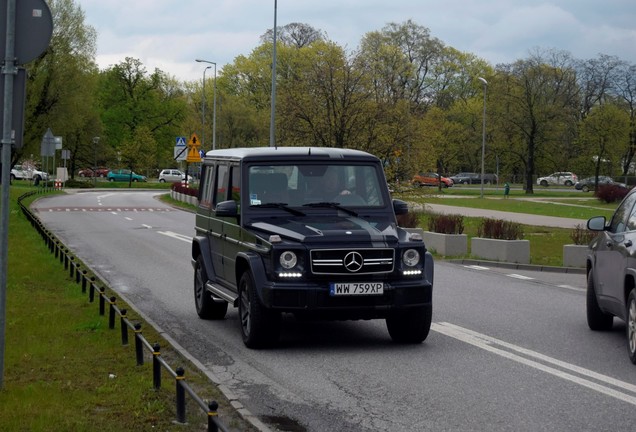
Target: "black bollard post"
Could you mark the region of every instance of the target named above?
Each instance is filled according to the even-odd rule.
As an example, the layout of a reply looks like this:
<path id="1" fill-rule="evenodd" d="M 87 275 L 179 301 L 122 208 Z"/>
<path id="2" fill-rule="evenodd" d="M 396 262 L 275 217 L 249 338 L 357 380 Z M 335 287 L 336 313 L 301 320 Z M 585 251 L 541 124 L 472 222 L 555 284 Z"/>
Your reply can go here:
<path id="1" fill-rule="evenodd" d="M 109 329 L 114 329 L 115 325 L 115 312 L 116 314 L 115 307 L 116 299 L 113 295 L 113 297 L 110 297 L 109 302 L 110 305 L 109 310 Z"/>
<path id="2" fill-rule="evenodd" d="M 82 279 L 81 277 L 82 283 L 82 293 L 86 293 L 87 285 L 87 279 L 86 274 L 87 276 L 87 270 L 83 270 L 82 273 Z"/>
<path id="3" fill-rule="evenodd" d="M 95 287 L 95 283 L 93 282 L 91 282 L 89 289 L 89 302 L 92 303 L 94 302 Z"/>
<path id="4" fill-rule="evenodd" d="M 175 372 L 176 372 L 175 383 L 176 381 L 176 409 L 177 417 L 176 421 L 185 425 L 186 421 L 185 390 L 181 385 L 181 381 L 185 379 L 184 376 L 184 370 L 182 367 L 178 367 Z"/>
<path id="5" fill-rule="evenodd" d="M 76 283 L 80 283 L 81 273 L 80 267 L 79 263 L 76 264 L 75 277 L 76 275 L 75 279 Z"/>
<path id="6" fill-rule="evenodd" d="M 140 366 L 144 364 L 143 351 L 143 347 L 141 337 L 141 323 L 136 323 L 134 327 L 135 339 L 135 347 L 136 353 L 137 365 Z"/>
<path id="7" fill-rule="evenodd" d="M 155 390 L 159 390 L 161 387 L 161 363 L 159 362 L 160 352 L 160 346 L 157 342 L 153 346 L 153 386 Z"/>
<path id="8" fill-rule="evenodd" d="M 73 256 L 70 257 L 69 270 L 69 276 L 72 278 L 74 275 L 75 261 L 74 263 L 75 257 Z"/>
<path id="9" fill-rule="evenodd" d="M 105 313 L 105 295 L 104 297 L 105 288 L 102 287 L 99 291 L 99 310 L 100 316 L 103 316 Z"/>
<path id="10" fill-rule="evenodd" d="M 216 420 L 218 417 L 218 404 L 215 400 L 208 403 L 208 432 L 218 432 L 219 429 Z"/>
<path id="11" fill-rule="evenodd" d="M 120 312 L 121 317 L 120 318 L 121 335 L 122 341 L 122 345 L 127 347 L 128 343 L 128 327 L 126 323 L 126 318 L 127 310 L 125 309 L 121 309 Z"/>

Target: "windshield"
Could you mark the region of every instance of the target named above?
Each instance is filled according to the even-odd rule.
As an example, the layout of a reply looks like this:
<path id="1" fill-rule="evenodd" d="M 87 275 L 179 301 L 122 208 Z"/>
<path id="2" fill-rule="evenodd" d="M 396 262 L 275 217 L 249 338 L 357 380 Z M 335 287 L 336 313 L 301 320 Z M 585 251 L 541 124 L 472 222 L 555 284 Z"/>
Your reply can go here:
<path id="1" fill-rule="evenodd" d="M 386 188 L 383 175 L 378 165 L 372 164 L 308 164 L 295 163 L 279 165 L 255 165 L 250 167 L 248 172 L 249 206 L 262 206 L 269 203 L 284 204 L 291 207 L 302 206 L 321 207 L 329 207 L 335 205 L 346 207 L 380 207 L 385 205 L 385 200 L 381 188 Z"/>

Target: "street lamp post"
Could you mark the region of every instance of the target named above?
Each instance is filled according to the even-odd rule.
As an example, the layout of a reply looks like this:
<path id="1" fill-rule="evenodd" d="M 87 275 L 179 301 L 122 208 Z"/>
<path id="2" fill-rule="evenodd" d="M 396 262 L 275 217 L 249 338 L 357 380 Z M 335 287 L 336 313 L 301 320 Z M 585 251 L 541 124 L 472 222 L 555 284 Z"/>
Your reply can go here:
<path id="1" fill-rule="evenodd" d="M 482 141 L 481 164 L 481 188 L 480 197 L 483 198 L 484 196 L 484 188 L 485 166 L 485 151 L 486 129 L 486 96 L 488 83 L 483 77 L 478 77 L 478 80 L 482 82 L 483 86 L 483 113 L 482 136 Z"/>
<path id="2" fill-rule="evenodd" d="M 214 79 L 213 102 L 213 137 L 212 150 L 216 150 L 216 74 L 216 63 L 211 61 L 200 59 L 195 59 L 196 62 L 200 62 L 207 63 L 213 65 L 214 69 Z M 203 76 L 203 107 L 202 105 L 203 119 L 202 121 L 203 125 L 203 130 L 205 127 L 205 74 L 206 70 L 213 66 L 209 66 L 204 69 Z M 205 144 L 204 139 L 204 130 L 202 132 L 202 144 Z"/>

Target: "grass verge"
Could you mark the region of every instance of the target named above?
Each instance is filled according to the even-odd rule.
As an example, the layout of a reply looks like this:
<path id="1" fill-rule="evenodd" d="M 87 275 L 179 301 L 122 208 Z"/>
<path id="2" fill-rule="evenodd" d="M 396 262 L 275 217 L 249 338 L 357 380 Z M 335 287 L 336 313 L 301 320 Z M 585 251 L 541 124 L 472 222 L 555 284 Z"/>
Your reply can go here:
<path id="1" fill-rule="evenodd" d="M 105 316 L 99 315 L 98 302 L 90 303 L 86 294 L 49 250 L 42 239 L 22 214 L 16 199 L 31 188 L 23 186 L 10 188 L 9 247 L 7 285 L 4 385 L 0 393 L 0 431 L 202 431 L 207 427 L 207 415 L 186 396 L 187 425 L 175 424 L 176 412 L 174 378 L 162 367 L 162 389 L 153 390 L 152 362 L 149 352 L 144 366 L 137 366 L 132 333 L 129 346 L 122 346 L 118 319 L 115 330 L 108 329 L 108 311 Z M 154 329 L 135 316 L 120 298 L 116 302 L 120 308 L 127 308 L 129 320 L 142 323 L 142 333 L 150 343 L 160 343 L 162 357 L 174 369 L 180 366 L 186 369 L 186 380 L 203 400 L 216 400 L 219 404 L 219 417 L 231 430 L 255 430 L 239 416 L 222 394 L 209 379 L 169 346 Z M 108 295 L 118 297 L 111 290 Z"/>

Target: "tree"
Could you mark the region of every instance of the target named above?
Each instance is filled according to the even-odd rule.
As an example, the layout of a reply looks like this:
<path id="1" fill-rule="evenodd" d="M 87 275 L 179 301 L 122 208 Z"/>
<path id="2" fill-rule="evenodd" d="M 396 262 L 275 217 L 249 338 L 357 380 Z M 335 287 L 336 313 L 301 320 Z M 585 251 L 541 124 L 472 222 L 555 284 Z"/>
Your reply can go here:
<path id="1" fill-rule="evenodd" d="M 298 23 L 291 23 L 281 27 L 277 27 L 277 42 L 279 42 L 286 46 L 301 48 L 308 46 L 314 42 L 327 40 L 324 32 L 314 28 L 308 24 Z M 271 44 L 273 40 L 273 29 L 270 29 L 260 37 L 261 44 Z"/>
<path id="2" fill-rule="evenodd" d="M 156 146 L 146 155 L 159 163 L 168 163 L 172 158 L 172 150 L 175 137 L 180 135 L 180 126 L 186 115 L 186 103 L 183 90 L 175 79 L 169 77 L 157 68 L 152 74 L 148 74 L 141 61 L 128 57 L 124 61 L 101 73 L 99 98 L 102 109 L 102 120 L 104 124 L 105 138 L 110 146 L 117 151 L 123 144 L 132 142 L 140 129 L 149 134 Z"/>
<path id="3" fill-rule="evenodd" d="M 93 136 L 99 135 L 101 128 L 95 98 L 96 75 L 97 69 L 94 61 L 96 34 L 94 29 L 84 23 L 84 12 L 71 0 L 52 0 L 48 2 L 53 16 L 53 35 L 47 50 L 37 59 L 27 65 L 28 74 L 25 116 L 25 123 L 29 127 L 25 130 L 24 145 L 21 151 L 14 152 L 12 164 L 16 162 L 26 154 L 40 154 L 40 145 L 43 134 L 50 127 L 56 136 L 62 136 L 64 148 L 71 150 L 70 168 L 72 173 L 78 161 L 83 160 L 86 153 L 91 146 Z"/>
<path id="4" fill-rule="evenodd" d="M 533 178 L 538 158 L 546 159 L 555 158 L 558 170 L 565 170 L 569 161 L 576 153 L 576 149 L 571 146 L 576 127 L 578 107 L 578 88 L 571 58 L 566 52 L 547 51 L 549 52 L 535 52 L 528 60 L 520 60 L 510 65 L 500 65 L 497 71 L 501 78 L 491 84 L 491 94 L 500 95 L 501 101 L 490 110 L 496 112 L 489 117 L 496 120 L 495 127 L 500 128 L 511 144 L 510 151 L 515 152 L 525 168 L 525 188 L 527 194 L 533 194 Z"/>

